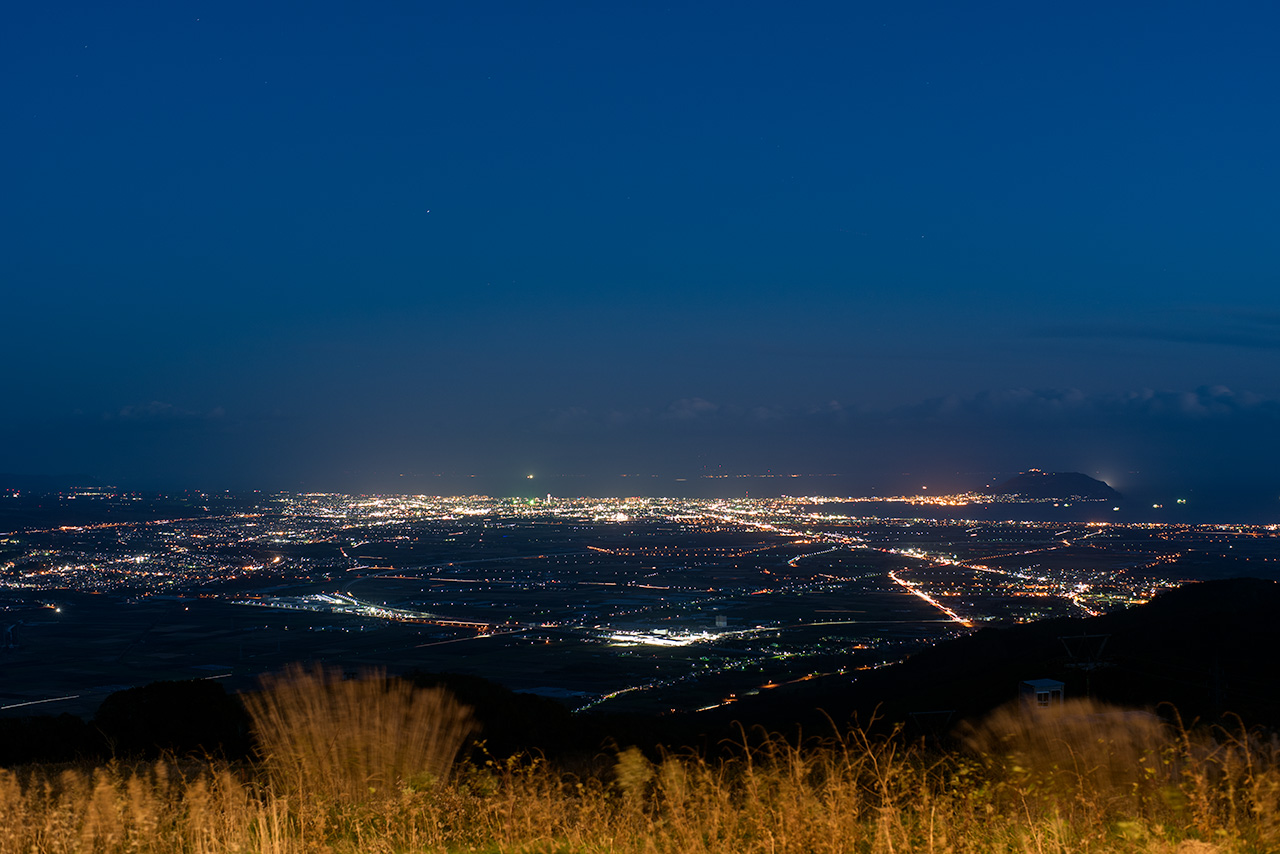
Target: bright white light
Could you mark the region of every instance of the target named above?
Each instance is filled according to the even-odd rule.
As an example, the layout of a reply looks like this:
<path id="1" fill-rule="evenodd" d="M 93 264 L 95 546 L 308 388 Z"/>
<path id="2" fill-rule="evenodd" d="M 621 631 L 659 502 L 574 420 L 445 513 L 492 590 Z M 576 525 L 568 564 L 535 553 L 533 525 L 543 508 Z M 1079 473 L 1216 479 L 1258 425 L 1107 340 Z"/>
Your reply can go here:
<path id="1" fill-rule="evenodd" d="M 644 645 L 677 647 L 690 645 L 715 639 L 716 635 L 708 632 L 670 633 L 660 634 L 656 632 L 627 632 L 623 631 L 610 634 L 609 639 L 616 643 L 630 645 Z"/>

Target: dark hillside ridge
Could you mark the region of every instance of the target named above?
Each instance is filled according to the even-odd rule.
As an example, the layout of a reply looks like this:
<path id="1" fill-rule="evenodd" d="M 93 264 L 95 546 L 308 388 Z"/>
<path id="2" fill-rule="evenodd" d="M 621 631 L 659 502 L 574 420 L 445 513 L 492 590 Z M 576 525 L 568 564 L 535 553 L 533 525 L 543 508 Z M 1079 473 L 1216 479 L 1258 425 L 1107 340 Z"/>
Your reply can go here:
<path id="1" fill-rule="evenodd" d="M 228 694 L 218 682 L 196 679 L 180 681 L 162 681 L 113 693 L 104 700 L 90 723 L 72 715 L 0 718 L 0 767 L 47 762 L 99 762 L 112 758 L 152 760 L 166 756 L 212 756 L 240 762 L 255 756 L 250 720 L 239 695 Z M 462 703 L 471 707 L 477 724 L 476 741 L 483 743 L 483 755 L 503 758 L 520 752 L 541 751 L 552 754 L 596 748 L 611 735 L 610 727 L 601 728 L 607 717 L 587 721 L 575 720 L 565 706 L 544 697 L 513 692 L 502 686 L 475 676 L 414 672 L 403 677 L 419 688 L 444 687 Z"/>
<path id="2" fill-rule="evenodd" d="M 1066 697 L 1087 697 L 1128 707 L 1157 709 L 1161 704 L 1172 704 L 1185 721 L 1217 721 L 1224 713 L 1239 715 L 1245 724 L 1280 728 L 1280 680 L 1275 680 L 1275 651 L 1280 645 L 1280 583 L 1251 577 L 1189 584 L 1164 592 L 1148 604 L 1091 618 L 1053 620 L 982 630 L 926 649 L 896 665 L 835 683 L 834 678 L 803 682 L 793 690 L 775 689 L 714 712 L 724 724 L 733 719 L 784 731 L 800 723 L 806 732 L 830 731 L 827 715 L 838 723 L 856 714 L 864 723 L 874 712 L 887 720 L 926 729 L 978 717 L 1016 698 L 1020 681 L 1047 677 L 1064 682 Z"/>
<path id="3" fill-rule="evenodd" d="M 1020 681 L 1047 678 L 1063 681 L 1067 698 L 1087 697 L 1126 707 L 1168 711 L 1171 703 L 1186 721 L 1219 722 L 1224 714 L 1236 714 L 1246 725 L 1280 728 L 1280 680 L 1275 679 L 1274 650 L 1280 647 L 1280 583 L 1250 577 L 1190 584 L 1164 592 L 1147 604 L 1093 618 L 1063 619 L 985 629 L 926 649 L 893 666 L 849 676 L 814 679 L 766 691 L 712 711 L 658 716 L 596 714 L 573 716 L 555 701 L 512 691 L 472 675 L 413 673 L 408 678 L 421 687 L 443 685 L 473 709 L 483 729 L 476 735 L 496 758 L 527 750 L 554 758 L 591 758 L 607 744 L 698 748 L 714 752 L 725 740 L 736 742 L 755 726 L 786 734 L 823 735 L 856 719 L 864 725 L 874 715 L 887 724 L 902 722 L 910 735 L 942 734 L 963 720 L 974 720 L 1015 699 Z M 159 683 L 110 695 L 91 724 L 71 716 L 0 719 L 0 765 L 193 752 L 243 758 L 252 754 L 240 698 L 223 694 L 217 683 L 195 680 L 183 683 Z"/>
<path id="4" fill-rule="evenodd" d="M 1124 497 L 1104 482 L 1077 472 L 1046 472 L 1033 469 L 1017 475 L 996 486 L 988 488 L 986 492 L 997 495 L 1018 495 L 1032 499 L 1070 499 L 1119 500 Z"/>

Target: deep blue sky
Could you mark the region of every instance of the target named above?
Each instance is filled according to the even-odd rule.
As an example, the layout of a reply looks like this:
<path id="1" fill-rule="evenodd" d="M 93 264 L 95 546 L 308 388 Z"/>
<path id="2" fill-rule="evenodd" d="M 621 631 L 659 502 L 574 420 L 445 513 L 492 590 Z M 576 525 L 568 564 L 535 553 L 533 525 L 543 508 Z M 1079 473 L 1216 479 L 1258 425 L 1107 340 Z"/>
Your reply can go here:
<path id="1" fill-rule="evenodd" d="M 558 491 L 608 491 L 619 473 L 695 478 L 709 472 L 841 473 L 852 484 L 973 482 L 1032 466 L 1101 474 L 1117 485 L 1215 486 L 1247 481 L 1280 496 L 1280 65 L 1275 48 L 1280 12 L 1270 3 L 504 3 L 23 3 L 0 30 L 4 174 L 0 229 L 6 368 L 0 372 L 0 472 L 86 472 L 117 484 L 219 487 L 388 488 L 404 474 L 427 491 L 452 490 L 470 474 L 518 485 L 529 472 Z"/>

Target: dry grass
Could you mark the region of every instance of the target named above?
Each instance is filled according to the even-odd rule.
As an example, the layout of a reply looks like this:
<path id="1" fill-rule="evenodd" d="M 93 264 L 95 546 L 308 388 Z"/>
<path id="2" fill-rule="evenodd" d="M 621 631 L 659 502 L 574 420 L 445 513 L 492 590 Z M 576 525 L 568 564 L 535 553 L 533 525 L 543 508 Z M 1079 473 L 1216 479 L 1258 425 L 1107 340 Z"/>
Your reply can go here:
<path id="1" fill-rule="evenodd" d="M 974 751 L 929 752 L 896 736 L 876 738 L 861 729 L 799 746 L 762 735 L 728 759 L 712 761 L 688 752 L 648 758 L 633 748 L 614 752 L 601 774 L 568 776 L 537 757 L 448 767 L 464 727 L 457 704 L 439 695 L 425 703 L 378 678 L 347 686 L 328 673 L 292 674 L 254 714 L 276 728 L 263 767 L 238 774 L 226 768 L 110 767 L 88 771 L 0 771 L 0 854 L 12 852 L 365 852 L 833 852 L 967 854 L 980 852 L 1205 854 L 1280 851 L 1280 754 L 1277 743 L 1241 732 L 1196 737 L 1143 716 L 1125 716 L 1095 707 L 1073 707 L 1033 723 L 1011 711 L 1000 712 L 968 735 Z M 441 733 L 441 743 L 425 747 L 419 736 L 406 737 L 407 755 L 393 744 L 336 747 L 351 736 L 323 723 L 328 715 L 398 743 L 405 733 Z M 350 703 L 371 691 L 390 720 L 372 721 L 373 701 Z M 442 719 L 428 724 L 426 708 Z"/>
<path id="2" fill-rule="evenodd" d="M 374 794 L 404 786 L 423 786 L 446 778 L 467 736 L 474 730 L 469 708 L 461 705 L 443 688 L 417 689 L 403 680 L 387 679 L 384 671 L 368 670 L 358 679 L 344 679 L 341 671 L 317 665 L 308 670 L 294 664 L 281 676 L 263 676 L 261 692 L 245 697 L 266 772 L 275 794 L 292 797 L 313 796 L 334 802 L 357 803 Z"/>

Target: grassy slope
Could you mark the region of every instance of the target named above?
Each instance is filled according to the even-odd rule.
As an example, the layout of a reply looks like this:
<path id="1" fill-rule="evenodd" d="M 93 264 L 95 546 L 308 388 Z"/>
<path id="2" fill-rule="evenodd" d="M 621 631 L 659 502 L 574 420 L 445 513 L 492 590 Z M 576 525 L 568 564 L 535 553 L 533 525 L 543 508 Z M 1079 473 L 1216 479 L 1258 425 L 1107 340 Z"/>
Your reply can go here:
<path id="1" fill-rule="evenodd" d="M 1256 677 L 1269 659 L 1276 584 L 1236 581 L 1174 591 L 1146 608 L 1095 619 L 984 632 L 934 650 L 854 687 L 850 708 L 890 696 L 903 708 L 933 699 L 930 692 L 969 691 L 973 710 L 987 715 L 947 747 L 924 747 L 901 732 L 850 728 L 841 736 L 797 746 L 750 732 L 751 747 L 672 755 L 615 749 L 596 753 L 568 752 L 555 761 L 520 755 L 505 761 L 479 757 L 449 768 L 440 758 L 455 753 L 467 728 L 464 715 L 436 689 L 413 691 L 376 677 L 352 684 L 320 671 L 294 674 L 253 710 L 265 755 L 252 764 L 174 763 L 80 767 L 33 766 L 0 772 L 0 853 L 40 851 L 610 851 L 623 852 L 816 851 L 1236 852 L 1280 850 L 1280 741 L 1236 727 L 1199 730 L 1194 736 L 1148 715 L 1121 713 L 1080 700 L 1049 718 L 989 708 L 1015 679 L 1056 674 L 1045 665 L 1066 660 L 1058 635 L 1082 631 L 1111 633 L 1113 684 L 1094 671 L 1095 692 L 1131 692 L 1144 703 L 1166 685 L 1182 685 L 1207 708 L 1226 698 L 1231 685 L 1268 721 L 1272 699 Z M 840 698 L 831 690 L 811 698 L 778 696 L 779 708 L 757 707 L 791 720 Z M 712 728 L 702 722 L 644 732 L 672 744 L 676 733 L 700 732 L 703 745 L 716 746 Z"/>
<path id="2" fill-rule="evenodd" d="M 350 851 L 849 852 L 1235 852 L 1280 850 L 1280 744 L 1243 733 L 1192 736 L 1156 720 L 1077 700 L 1050 713 L 999 712 L 967 733 L 967 749 L 928 751 L 894 733 L 881 737 L 859 730 L 797 746 L 774 736 L 711 760 L 692 754 L 647 756 L 635 748 L 612 751 L 571 771 L 534 756 L 447 765 L 466 732 L 465 711 L 440 690 L 412 691 L 374 675 L 356 683 L 318 669 L 294 672 L 251 707 L 265 753 L 254 765 L 175 764 L 87 769 L 30 768 L 0 772 L 0 852 Z"/>

